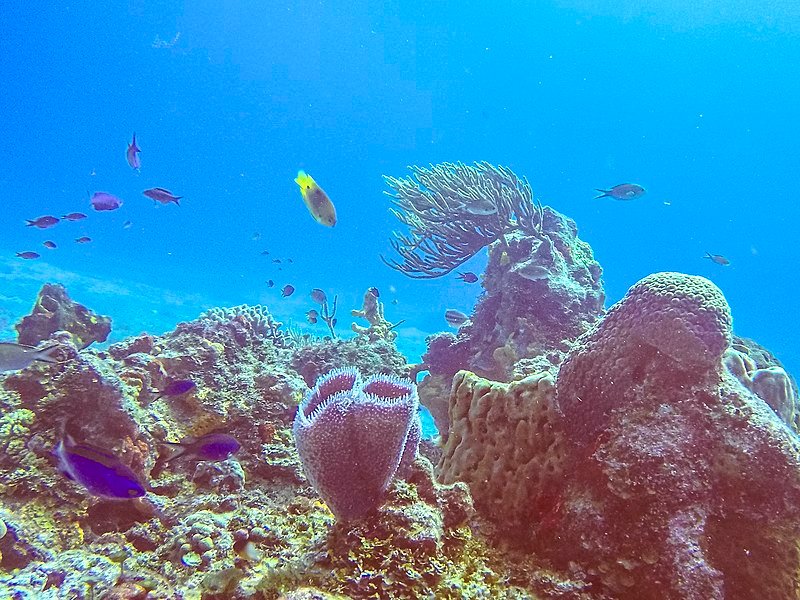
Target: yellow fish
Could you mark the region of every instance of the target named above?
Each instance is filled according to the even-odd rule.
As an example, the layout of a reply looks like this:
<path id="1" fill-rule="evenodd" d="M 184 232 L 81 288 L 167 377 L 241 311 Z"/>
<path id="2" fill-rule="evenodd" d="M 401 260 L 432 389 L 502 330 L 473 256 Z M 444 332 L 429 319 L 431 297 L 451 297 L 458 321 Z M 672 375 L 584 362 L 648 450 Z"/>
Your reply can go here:
<path id="1" fill-rule="evenodd" d="M 311 176 L 300 170 L 297 177 L 294 181 L 299 185 L 304 202 L 312 216 L 318 223 L 332 228 L 337 222 L 335 207 L 327 195 Z"/>

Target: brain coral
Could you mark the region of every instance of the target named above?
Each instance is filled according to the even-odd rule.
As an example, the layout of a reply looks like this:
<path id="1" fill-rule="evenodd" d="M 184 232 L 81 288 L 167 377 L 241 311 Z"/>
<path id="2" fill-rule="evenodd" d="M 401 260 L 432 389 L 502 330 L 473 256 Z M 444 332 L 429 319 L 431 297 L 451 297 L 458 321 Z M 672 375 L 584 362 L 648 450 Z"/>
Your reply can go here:
<path id="1" fill-rule="evenodd" d="M 566 418 L 571 440 L 579 445 L 592 443 L 615 407 L 635 402 L 645 377 L 657 377 L 665 389 L 680 387 L 710 373 L 717 373 L 721 367 L 721 357 L 731 341 L 731 315 L 723 294 L 712 282 L 702 277 L 667 272 L 650 275 L 633 286 L 622 300 L 612 307 L 604 319 L 584 337 L 577 349 L 568 356 L 559 373 L 557 401 Z M 658 365 L 657 369 L 646 368 L 653 363 Z"/>
<path id="2" fill-rule="evenodd" d="M 509 384 L 489 381 L 467 371 L 460 371 L 454 379 L 450 401 L 451 426 L 438 467 L 439 478 L 444 484 L 462 480 L 468 484 L 477 509 L 504 529 L 524 537 L 530 525 L 549 504 L 555 480 L 560 476 L 563 440 L 551 427 L 555 416 L 553 379 L 546 373 L 540 373 Z"/>
<path id="3" fill-rule="evenodd" d="M 704 278 L 661 272 L 637 283 L 568 357 L 557 379 L 557 399 L 564 418 L 554 423 L 569 439 L 558 500 L 537 526 L 532 537 L 536 549 L 562 568 L 578 563 L 594 583 L 593 591 L 621 599 L 700 598 L 704 599 L 796 598 L 800 583 L 800 440 L 756 392 L 770 386 L 743 385 L 722 363 L 731 337 L 729 308 L 718 288 Z"/>

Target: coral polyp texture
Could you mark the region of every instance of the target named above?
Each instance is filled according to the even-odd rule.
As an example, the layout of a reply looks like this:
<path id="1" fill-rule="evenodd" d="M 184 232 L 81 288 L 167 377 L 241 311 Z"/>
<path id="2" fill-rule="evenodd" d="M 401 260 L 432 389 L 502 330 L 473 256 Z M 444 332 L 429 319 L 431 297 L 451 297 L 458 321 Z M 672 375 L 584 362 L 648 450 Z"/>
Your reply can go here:
<path id="1" fill-rule="evenodd" d="M 347 521 L 362 517 L 378 506 L 396 473 L 405 469 L 415 458 L 420 435 L 417 392 L 414 384 L 410 381 L 379 375 L 363 380 L 358 371 L 351 367 L 330 372 L 321 378 L 300 404 L 294 421 L 293 432 L 304 471 L 310 483 L 324 500 L 337 519 Z"/>

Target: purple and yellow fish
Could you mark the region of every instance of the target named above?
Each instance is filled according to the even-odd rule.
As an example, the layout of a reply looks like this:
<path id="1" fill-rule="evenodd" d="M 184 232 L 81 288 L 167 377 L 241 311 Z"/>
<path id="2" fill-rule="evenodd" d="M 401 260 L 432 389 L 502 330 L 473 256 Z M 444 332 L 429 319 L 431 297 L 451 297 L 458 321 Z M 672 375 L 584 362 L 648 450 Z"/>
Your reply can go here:
<path id="1" fill-rule="evenodd" d="M 303 200 L 312 217 L 319 223 L 325 226 L 332 227 L 336 224 L 337 220 L 335 207 L 326 193 L 314 180 L 311 176 L 300 170 L 295 181 L 299 186 Z"/>

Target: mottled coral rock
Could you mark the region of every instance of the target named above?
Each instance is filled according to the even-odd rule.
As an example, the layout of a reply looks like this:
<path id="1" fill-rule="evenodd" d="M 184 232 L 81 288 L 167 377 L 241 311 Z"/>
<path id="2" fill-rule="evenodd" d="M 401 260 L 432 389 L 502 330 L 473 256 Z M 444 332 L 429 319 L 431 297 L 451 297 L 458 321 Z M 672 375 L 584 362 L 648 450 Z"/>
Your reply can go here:
<path id="1" fill-rule="evenodd" d="M 371 289 L 364 293 L 362 309 L 358 310 L 357 309 L 351 310 L 351 315 L 365 320 L 369 325 L 363 326 L 356 323 L 351 323 L 351 328 L 358 336 L 363 337 L 370 341 L 385 340 L 392 343 L 397 337 L 397 332 L 393 329 L 397 326 L 386 320 L 384 313 L 384 305 Z"/>
<path id="2" fill-rule="evenodd" d="M 106 340 L 111 330 L 111 318 L 97 315 L 85 307 L 69 298 L 64 286 L 57 284 L 45 284 L 40 291 L 31 314 L 24 317 L 15 327 L 18 333 L 18 341 L 23 344 L 36 345 L 57 331 L 68 331 L 74 343 L 80 349 L 85 348 L 95 341 L 102 342 Z"/>
<path id="3" fill-rule="evenodd" d="M 706 278 L 675 273 L 658 273 L 644 278 L 632 287 L 623 299 L 615 305 L 575 351 L 564 362 L 558 375 L 558 404 L 564 413 L 568 435 L 573 444 L 584 447 L 592 444 L 606 424 L 612 410 L 651 399 L 642 397 L 641 387 L 647 378 L 657 378 L 662 390 L 681 390 L 690 385 L 718 376 L 722 357 L 731 340 L 731 318 L 729 308 L 721 291 Z"/>
<path id="4" fill-rule="evenodd" d="M 477 510 L 508 534 L 521 538 L 529 536 L 531 526 L 551 503 L 551 496 L 560 477 L 563 458 L 563 439 L 552 427 L 556 417 L 554 403 L 554 381 L 547 373 L 540 373 L 509 384 L 485 380 L 468 371 L 460 371 L 454 379 L 450 403 L 450 430 L 444 441 L 443 453 L 437 468 L 438 478 L 444 483 L 463 481 L 468 484 Z"/>
<path id="5" fill-rule="evenodd" d="M 653 600 L 663 598 L 699 599 L 796 598 L 800 568 L 800 440 L 767 404 L 723 368 L 722 358 L 731 339 L 730 311 L 719 289 L 705 278 L 661 272 L 639 281 L 568 357 L 557 379 L 557 401 L 563 413 L 562 427 L 571 446 L 564 465 L 563 486 L 551 510 L 539 522 L 531 542 L 557 566 L 581 565 L 599 592 L 621 599 Z"/>
<path id="6" fill-rule="evenodd" d="M 334 369 L 352 366 L 356 368 L 363 374 L 381 373 L 404 377 L 409 377 L 409 366 L 405 358 L 397 349 L 394 343 L 384 339 L 369 342 L 365 337 L 346 340 L 323 340 L 318 343 L 297 348 L 293 352 L 290 362 L 291 367 L 301 375 L 308 386 L 313 386 L 319 377 Z"/>
<path id="7" fill-rule="evenodd" d="M 485 291 L 468 322 L 461 327 L 456 335 L 442 334 L 430 338 L 428 350 L 422 359 L 430 367 L 430 391 L 447 387 L 457 371 L 463 369 L 496 381 L 508 381 L 530 374 L 531 359 L 536 359 L 535 372 L 547 369 L 553 372 L 579 336 L 585 332 L 603 313 L 604 294 L 601 282 L 601 267 L 594 259 L 590 246 L 578 238 L 576 223 L 547 206 L 543 208 L 543 227 L 537 235 L 525 235 L 515 232 L 490 245 L 488 263 L 482 282 Z M 447 397 L 428 395 L 424 385 L 420 391 L 420 401 L 434 414 L 446 413 Z M 448 424 L 439 419 L 436 425 L 442 433 Z"/>

